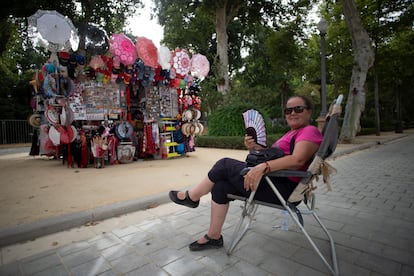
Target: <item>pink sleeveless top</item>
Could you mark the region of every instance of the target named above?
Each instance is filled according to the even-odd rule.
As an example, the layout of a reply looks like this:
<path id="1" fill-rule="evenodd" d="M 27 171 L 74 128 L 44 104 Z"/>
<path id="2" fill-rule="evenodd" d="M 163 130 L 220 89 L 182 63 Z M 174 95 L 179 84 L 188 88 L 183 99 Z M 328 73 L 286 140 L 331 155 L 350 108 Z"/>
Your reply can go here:
<path id="1" fill-rule="evenodd" d="M 295 136 L 295 144 L 301 141 L 308 141 L 317 144 L 318 146 L 321 144 L 323 137 L 320 131 L 314 125 L 309 125 L 302 128 L 294 130 L 289 131 L 274 143 L 271 147 L 279 147 L 286 155 L 290 155 L 290 145 L 292 137 Z M 309 162 L 298 170 L 306 171 L 309 165 Z M 289 179 L 295 182 L 299 182 L 300 178 L 291 177 Z"/>

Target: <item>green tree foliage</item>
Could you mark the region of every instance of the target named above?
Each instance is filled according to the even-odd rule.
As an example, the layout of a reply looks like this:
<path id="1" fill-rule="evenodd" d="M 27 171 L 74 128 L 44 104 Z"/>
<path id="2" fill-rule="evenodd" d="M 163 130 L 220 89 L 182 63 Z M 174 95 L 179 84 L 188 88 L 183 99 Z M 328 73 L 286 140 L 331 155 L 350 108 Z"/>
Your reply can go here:
<path id="1" fill-rule="evenodd" d="M 245 42 L 245 46 L 248 47 L 248 54 L 243 59 L 244 68 L 233 75 L 232 90 L 227 94 L 226 101 L 229 103 L 248 103 L 255 107 L 260 107 L 273 117 L 277 117 L 280 112 L 280 105 L 278 104 L 280 97 L 280 91 L 279 87 L 280 83 L 280 78 L 271 66 L 270 58 L 267 54 L 266 41 L 273 31 L 269 26 L 256 25 L 256 34 L 255 39 L 251 39 L 249 42 Z"/>
<path id="2" fill-rule="evenodd" d="M 414 101 L 412 96 L 414 93 L 414 86 L 412 62 L 414 59 L 414 31 L 407 29 L 394 34 L 386 47 L 379 49 L 377 55 L 379 60 L 376 68 L 378 73 L 381 119 L 383 125 L 392 125 L 397 118 L 396 110 L 397 106 L 397 90 L 401 93 L 402 120 L 406 122 L 407 126 L 409 125 L 413 126 L 414 122 L 414 115 L 411 111 Z M 367 102 L 367 116 L 373 116 L 373 100 Z"/>
<path id="3" fill-rule="evenodd" d="M 374 80 L 378 79 L 380 117 L 382 124 L 382 128 L 388 128 L 393 125 L 398 116 L 396 111 L 398 105 L 396 96 L 398 91 L 400 93 L 402 100 L 401 104 L 402 120 L 412 125 L 414 121 L 414 116 L 409 110 L 414 102 L 411 96 L 414 91 L 413 87 L 414 83 L 411 62 L 414 58 L 413 37 L 414 36 L 413 29 L 414 8 L 412 1 L 404 0 L 390 1 L 392 0 L 370 1 L 365 0 L 358 2 L 358 6 L 363 12 L 363 20 L 372 38 L 376 53 L 376 57 L 374 68 L 370 73 L 368 81 L 368 91 L 365 116 L 371 118 L 375 116 L 375 105 L 373 92 L 376 84 Z"/>
<path id="4" fill-rule="evenodd" d="M 399 1 L 385 0 L 380 1 L 362 0 L 355 0 L 360 13 L 363 24 L 369 34 L 375 48 L 375 65 L 368 73 L 366 85 L 366 99 L 365 110 L 361 117 L 361 127 L 375 127 L 375 103 L 374 99 L 375 77 L 375 71 L 378 75 L 379 95 L 380 107 L 381 129 L 388 130 L 393 127 L 393 123 L 396 117 L 396 92 L 397 88 L 402 91 L 402 108 L 403 118 L 408 126 L 414 122 L 412 114 L 408 112 L 412 97 L 408 96 L 413 93 L 412 76 L 412 67 L 408 64 L 412 58 L 413 47 L 410 43 L 413 32 L 412 24 L 413 12 L 413 6 L 410 1 L 403 0 Z M 328 22 L 329 27 L 326 35 L 327 69 L 327 98 L 329 102 L 341 94 L 347 97 L 353 62 L 353 54 L 351 38 L 347 29 L 342 11 L 342 7 L 339 1 L 325 1 L 326 5 L 321 6 L 323 16 Z M 314 34 L 308 41 L 308 46 L 305 52 L 306 56 L 305 71 L 311 83 L 320 84 L 320 65 L 319 48 L 320 38 L 318 34 Z"/>
<path id="5" fill-rule="evenodd" d="M 223 92 L 228 90 L 227 79 L 227 74 L 231 76 L 242 67 L 241 49 L 246 48 L 255 38 L 257 25 L 265 26 L 282 27 L 284 23 L 289 22 L 299 25 L 303 24 L 301 17 L 306 11 L 312 1 L 287 1 L 287 2 L 263 0 L 249 1 L 208 0 L 202 1 L 186 0 L 188 1 L 156 0 L 158 18 L 166 31 L 164 42 L 168 45 L 180 45 L 177 40 L 191 48 L 194 44 L 192 40 L 198 40 L 197 37 L 188 38 L 194 30 L 193 26 L 201 26 L 202 33 L 197 33 L 198 37 L 203 37 L 202 43 L 208 44 L 208 51 L 212 57 L 213 63 L 211 75 L 215 75 L 218 90 Z M 224 73 L 222 68 L 226 68 Z"/>
<path id="6" fill-rule="evenodd" d="M 298 68 L 300 68 L 301 59 L 297 42 L 294 37 L 295 34 L 293 29 L 285 28 L 272 33 L 266 41 L 267 55 L 270 59 L 271 68 L 274 73 L 276 78 L 280 81 L 280 105 L 282 110 L 286 103 L 288 95 L 289 85 L 289 81 L 294 80 L 294 71 Z M 282 111 L 279 116 L 283 117 Z"/>
<path id="7" fill-rule="evenodd" d="M 0 92 L 0 113 L 2 119 L 14 119 L 16 118 L 25 119 L 30 112 L 29 104 L 31 96 L 26 71 L 29 68 L 25 61 L 26 53 L 22 47 L 24 39 L 19 35 L 17 27 L 19 20 L 12 21 L 12 19 L 8 19 L 8 26 L 7 26 L 10 36 L 5 48 L 0 57 L 0 74 L 2 74 L 2 78 L 0 78 L 0 86 L 3 88 Z"/>
<path id="8" fill-rule="evenodd" d="M 245 128 L 242 113 L 254 107 L 253 105 L 246 103 L 233 103 L 235 104 L 224 105 L 217 109 L 209 118 L 208 135 L 215 136 L 244 136 L 245 132 Z M 269 125 L 269 118 L 263 110 L 258 110 L 263 116 L 267 122 L 267 125 Z"/>
<path id="9" fill-rule="evenodd" d="M 138 12 L 141 7 L 142 9 L 142 0 L 126 0 L 122 1 L 112 0 L 82 0 L 74 2 L 80 6 L 80 11 L 75 13 L 73 17 L 71 17 L 75 24 L 83 22 L 84 23 L 94 23 L 103 28 L 109 35 L 121 32 L 128 18 Z"/>
<path id="10" fill-rule="evenodd" d="M 210 78 L 209 78 L 207 79 L 206 79 L 200 84 L 201 88 L 200 94 L 202 101 L 201 110 L 203 115 L 207 115 L 207 116 L 203 116 L 203 120 L 208 120 L 208 116 L 214 112 L 215 109 L 220 106 L 223 102 L 223 95 L 217 91 L 215 83 L 215 81 Z"/>
<path id="11" fill-rule="evenodd" d="M 340 5 L 330 6 L 333 10 L 328 14 L 323 14 L 324 18 L 328 18 L 328 25 L 329 27 L 326 36 L 327 83 L 331 91 L 330 100 L 335 99 L 340 93 L 345 95 L 349 87 L 349 81 L 351 76 L 353 63 L 352 50 L 352 42 L 342 13 L 342 9 Z M 315 68 L 318 73 L 318 80 L 320 84 L 320 54 L 319 52 L 321 39 L 318 33 L 312 39 L 316 39 L 318 44 L 313 49 L 317 50 L 316 60 L 318 61 L 318 66 Z"/>
<path id="12" fill-rule="evenodd" d="M 226 98 L 226 104 L 247 104 L 252 108 L 259 109 L 266 114 L 267 114 L 272 118 L 279 117 L 278 115 L 280 111 L 277 104 L 278 101 L 277 94 L 274 89 L 266 85 L 258 85 L 250 87 L 244 86 L 239 86 L 230 91 Z"/>

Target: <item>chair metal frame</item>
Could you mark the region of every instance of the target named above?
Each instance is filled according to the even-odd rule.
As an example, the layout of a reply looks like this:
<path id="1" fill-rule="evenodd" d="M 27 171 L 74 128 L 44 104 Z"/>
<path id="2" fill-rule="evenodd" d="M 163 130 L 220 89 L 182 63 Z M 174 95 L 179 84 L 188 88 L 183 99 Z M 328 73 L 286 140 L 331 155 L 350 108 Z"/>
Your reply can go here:
<path id="1" fill-rule="evenodd" d="M 241 217 L 233 233 L 230 244 L 227 250 L 227 254 L 231 254 L 249 229 L 259 205 L 261 205 L 282 210 L 286 210 L 289 214 L 291 218 L 300 229 L 324 264 L 333 275 L 339 275 L 339 271 L 334 240 L 330 233 L 317 214 L 315 208 L 316 200 L 316 196 L 313 192 L 308 199 L 305 195 L 303 203 L 306 207 L 306 209 L 296 207 L 296 205 L 284 199 L 274 184 L 270 177 L 298 177 L 302 178 L 301 183 L 305 183 L 309 184 L 315 176 L 314 172 L 308 171 L 280 170 L 265 175 L 264 178 L 279 200 L 281 204 L 274 204 L 261 201 L 254 199 L 256 192 L 252 192 L 248 198 L 236 195 L 228 194 L 227 196 L 231 199 L 244 201 Z M 320 249 L 304 227 L 303 215 L 311 215 L 319 225 L 328 238 L 330 245 L 331 261 L 329 262 L 327 257 L 322 254 Z M 337 124 L 337 117 L 338 113 L 334 113 L 333 120 L 326 125 L 323 131 L 324 134 L 328 132 L 330 127 L 330 123 Z M 330 151 L 323 159 L 332 154 L 336 144 L 335 140 L 333 147 L 324 151 Z M 340 105 L 342 98 L 340 95 L 334 105 Z M 247 168 L 240 173 L 245 175 L 250 168 Z M 337 135 L 337 129 L 334 135 Z M 324 135 L 324 140 L 327 138 Z"/>
<path id="2" fill-rule="evenodd" d="M 281 205 L 268 203 L 254 199 L 255 192 L 252 192 L 248 198 L 238 196 L 230 194 L 228 196 L 229 198 L 244 201 L 244 204 L 241 217 L 233 233 L 229 247 L 227 250 L 227 254 L 231 254 L 249 229 L 259 205 L 261 205 L 282 210 L 287 210 L 291 218 L 300 229 L 305 236 L 324 264 L 333 275 L 339 275 L 339 271 L 338 266 L 335 247 L 335 243 L 333 238 L 326 227 L 320 219 L 315 210 L 315 194 L 312 194 L 311 199 L 306 200 L 309 202 L 303 204 L 308 208 L 305 210 L 301 210 L 294 205 L 286 201 L 281 195 L 270 178 L 269 176 L 277 176 L 284 177 L 284 171 L 280 171 L 274 174 L 270 174 L 265 176 L 266 181 L 282 204 Z M 331 252 L 331 264 L 328 260 L 322 253 L 305 228 L 302 215 L 312 215 L 313 217 L 318 223 L 325 233 L 329 240 Z"/>

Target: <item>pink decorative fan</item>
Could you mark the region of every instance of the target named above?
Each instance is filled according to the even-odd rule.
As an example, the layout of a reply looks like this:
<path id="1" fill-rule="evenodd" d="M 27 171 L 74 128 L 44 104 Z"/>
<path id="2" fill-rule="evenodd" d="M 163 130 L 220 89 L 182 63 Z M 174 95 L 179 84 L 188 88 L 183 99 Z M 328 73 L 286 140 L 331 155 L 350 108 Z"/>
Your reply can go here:
<path id="1" fill-rule="evenodd" d="M 176 48 L 172 55 L 172 57 L 171 61 L 172 67 L 175 71 L 177 75 L 184 77 L 187 75 L 190 70 L 190 58 L 186 50 L 180 49 L 181 48 Z"/>
<path id="2" fill-rule="evenodd" d="M 145 37 L 137 37 L 136 45 L 136 49 L 138 54 L 138 57 L 143 61 L 145 65 L 153 68 L 157 68 L 158 66 L 158 50 L 154 44 L 153 41 Z"/>
<path id="3" fill-rule="evenodd" d="M 111 54 L 112 54 L 119 57 L 121 62 L 125 65 L 132 65 L 135 61 L 137 57 L 137 54 L 136 49 L 132 41 L 128 37 L 121 33 L 122 34 L 113 34 L 109 40 L 110 48 L 109 50 Z"/>
<path id="4" fill-rule="evenodd" d="M 251 109 L 243 113 L 243 116 L 246 129 L 246 134 L 253 137 L 256 143 L 264 147 L 266 147 L 266 132 L 265 123 L 263 117 L 257 110 Z"/>
<path id="5" fill-rule="evenodd" d="M 204 77 L 206 77 L 210 69 L 210 64 L 207 58 L 203 55 L 199 54 L 196 54 L 192 56 L 191 61 L 191 71 L 193 76 L 198 77 L 202 79 L 204 79 Z"/>

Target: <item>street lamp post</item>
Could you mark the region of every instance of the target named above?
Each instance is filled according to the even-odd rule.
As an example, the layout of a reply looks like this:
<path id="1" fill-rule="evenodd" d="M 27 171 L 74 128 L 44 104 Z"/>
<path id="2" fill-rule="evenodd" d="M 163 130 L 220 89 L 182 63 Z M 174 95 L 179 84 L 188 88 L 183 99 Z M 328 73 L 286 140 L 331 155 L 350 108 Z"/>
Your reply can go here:
<path id="1" fill-rule="evenodd" d="M 317 119 L 318 123 L 318 127 L 321 131 L 323 127 L 323 126 L 325 122 L 325 117 L 327 113 L 326 100 L 326 63 L 325 42 L 325 37 L 327 30 L 328 26 L 326 20 L 322 18 L 321 19 L 317 25 L 317 27 L 320 33 L 321 39 L 321 106 L 320 117 Z"/>
<path id="2" fill-rule="evenodd" d="M 396 120 L 395 129 L 395 133 L 403 133 L 403 127 L 401 115 L 401 91 L 400 93 L 401 85 L 401 80 L 399 80 L 397 81 L 396 100 Z"/>

